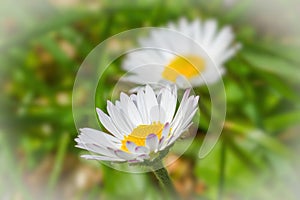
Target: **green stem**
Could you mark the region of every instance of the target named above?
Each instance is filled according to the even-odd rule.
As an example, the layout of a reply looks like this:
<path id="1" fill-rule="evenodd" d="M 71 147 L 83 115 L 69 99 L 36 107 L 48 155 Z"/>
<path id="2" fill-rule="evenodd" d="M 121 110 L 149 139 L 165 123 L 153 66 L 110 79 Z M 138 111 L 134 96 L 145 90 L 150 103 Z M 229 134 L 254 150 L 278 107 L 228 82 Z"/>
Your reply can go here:
<path id="1" fill-rule="evenodd" d="M 161 162 L 152 167 L 154 168 L 153 172 L 156 177 L 159 181 L 162 187 L 172 199 L 179 199 L 179 195 L 178 195 L 170 178 L 166 169 Z M 155 170 L 156 169 L 158 170 Z"/>

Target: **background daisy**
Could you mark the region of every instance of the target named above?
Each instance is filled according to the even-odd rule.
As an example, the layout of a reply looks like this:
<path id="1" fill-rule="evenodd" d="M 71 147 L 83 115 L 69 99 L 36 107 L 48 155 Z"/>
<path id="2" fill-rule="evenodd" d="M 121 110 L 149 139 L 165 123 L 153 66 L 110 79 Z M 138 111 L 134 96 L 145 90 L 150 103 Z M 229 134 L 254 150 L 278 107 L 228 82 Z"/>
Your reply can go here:
<path id="1" fill-rule="evenodd" d="M 225 70 L 223 64 L 235 54 L 241 45 L 234 43 L 234 35 L 230 26 L 226 26 L 218 30 L 218 25 L 216 19 L 203 20 L 197 19 L 189 23 L 185 18 L 181 18 L 178 23 L 170 23 L 165 27 L 176 32 L 169 31 L 165 29 L 158 29 L 150 30 L 150 37 L 140 38 L 139 45 L 143 48 L 157 48 L 155 49 L 142 49 L 138 51 L 130 53 L 123 62 L 123 69 L 131 73 L 126 80 L 140 84 L 167 82 L 175 83 L 182 88 L 186 88 L 191 86 L 198 86 L 205 83 L 212 83 L 220 79 Z"/>

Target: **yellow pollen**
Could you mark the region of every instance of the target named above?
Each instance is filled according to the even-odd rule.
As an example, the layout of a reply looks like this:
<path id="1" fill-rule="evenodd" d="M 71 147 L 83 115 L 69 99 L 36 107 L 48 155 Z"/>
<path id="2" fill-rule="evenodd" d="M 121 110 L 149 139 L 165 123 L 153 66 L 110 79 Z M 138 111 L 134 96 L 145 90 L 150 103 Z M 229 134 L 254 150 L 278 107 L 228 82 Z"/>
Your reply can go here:
<path id="1" fill-rule="evenodd" d="M 201 57 L 193 55 L 189 55 L 187 56 L 181 57 L 177 56 L 166 66 L 162 74 L 163 77 L 168 80 L 174 82 L 176 82 L 177 77 L 181 75 L 184 76 L 188 79 L 190 79 L 200 74 L 205 68 L 205 61 Z"/>
<path id="2" fill-rule="evenodd" d="M 145 141 L 148 135 L 151 134 L 156 134 L 159 140 L 161 137 L 162 131 L 164 127 L 164 125 L 158 122 L 159 123 L 153 123 L 150 125 L 140 125 L 135 128 L 127 137 L 126 135 L 122 141 L 122 144 L 121 149 L 128 152 L 128 150 L 126 146 L 126 142 L 129 141 L 134 143 L 138 146 L 145 146 Z"/>

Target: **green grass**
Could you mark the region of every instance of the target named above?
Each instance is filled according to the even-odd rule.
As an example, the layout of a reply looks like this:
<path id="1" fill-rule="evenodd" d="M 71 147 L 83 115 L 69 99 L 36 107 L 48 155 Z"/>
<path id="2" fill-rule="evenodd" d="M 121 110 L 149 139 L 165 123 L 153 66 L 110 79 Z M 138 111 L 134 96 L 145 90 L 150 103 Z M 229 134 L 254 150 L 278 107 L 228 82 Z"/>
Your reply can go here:
<path id="1" fill-rule="evenodd" d="M 247 22 L 251 1 L 241 1 L 231 8 L 223 9 L 221 1 L 175 1 L 136 1 L 135 5 L 120 2 L 100 1 L 101 7 L 91 12 L 87 6 L 74 5 L 67 7 L 57 7 L 47 3 L 46 7 L 41 6 L 41 10 L 32 11 L 28 5 L 20 5 L 25 10 L 17 16 L 7 14 L 8 24 L 12 23 L 12 30 L 4 30 L 0 43 L 0 86 L 1 90 L 0 107 L 1 112 L 0 121 L 1 175 L 8 177 L 10 185 L 17 186 L 10 190 L 5 190 L 9 185 L 1 184 L 0 194 L 6 194 L 13 199 L 20 195 L 25 199 L 40 198 L 33 190 L 34 184 L 28 179 L 37 172 L 39 187 L 47 189 L 55 195 L 65 194 L 67 184 L 76 191 L 75 196 L 63 198 L 112 199 L 119 198 L 158 199 L 161 192 L 151 174 L 137 175 L 119 172 L 106 167 L 96 168 L 103 174 L 99 183 L 81 188 L 73 186 L 77 168 L 85 165 L 90 169 L 100 164 L 97 162 L 86 162 L 79 160 L 80 150 L 75 148 L 74 138 L 77 134 L 72 117 L 72 90 L 77 71 L 85 58 L 94 47 L 107 38 L 122 31 L 143 26 L 160 26 L 169 21 L 176 20 L 182 16 L 192 19 L 199 17 L 206 19 L 213 17 L 218 19 L 221 25 L 232 24 L 238 41 L 244 46 L 240 52 L 226 64 L 227 73 L 223 77 L 227 98 L 227 109 L 226 124 L 220 141 L 210 154 L 202 160 L 198 160 L 198 152 L 208 125 L 209 109 L 209 96 L 205 88 L 197 88 L 208 114 L 201 111 L 198 134 L 191 146 L 181 158 L 176 172 L 181 170 L 182 163 L 192 163 L 191 176 L 186 175 L 180 180 L 174 177 L 174 181 L 178 183 L 191 178 L 195 188 L 200 182 L 205 187 L 199 193 L 192 189 L 188 195 L 203 199 L 213 199 L 217 197 L 220 178 L 220 156 L 223 150 L 220 142 L 226 142 L 226 152 L 222 194 L 223 199 L 298 199 L 292 186 L 298 185 L 295 169 L 299 164 L 296 158 L 299 150 L 299 121 L 300 95 L 299 91 L 300 77 L 299 41 L 292 35 L 284 35 L 276 36 L 267 31 L 262 32 Z M 111 95 L 115 82 L 123 73 L 116 61 L 106 72 L 97 90 L 96 105 L 104 109 L 106 101 Z M 49 156 L 53 156 L 52 171 L 38 174 L 43 161 Z M 75 159 L 73 167 L 67 168 L 69 160 Z M 61 47 L 66 43 L 70 46 L 68 51 Z"/>

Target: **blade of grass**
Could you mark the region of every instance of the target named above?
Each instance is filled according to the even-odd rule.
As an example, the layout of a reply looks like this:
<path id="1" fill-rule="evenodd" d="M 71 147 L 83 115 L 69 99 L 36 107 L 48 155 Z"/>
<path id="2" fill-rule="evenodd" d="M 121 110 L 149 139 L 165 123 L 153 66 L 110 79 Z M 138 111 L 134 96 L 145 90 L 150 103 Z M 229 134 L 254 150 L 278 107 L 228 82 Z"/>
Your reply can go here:
<path id="1" fill-rule="evenodd" d="M 58 45 L 57 41 L 55 41 L 52 37 L 48 36 L 41 38 L 40 42 L 47 51 L 49 51 L 49 52 L 60 65 L 60 66 L 65 67 L 67 67 L 76 66 L 76 65 L 62 50 Z"/>
<path id="2" fill-rule="evenodd" d="M 218 196 L 218 200 L 222 200 L 224 195 L 225 179 L 226 163 L 226 144 L 225 137 L 223 137 L 221 148 L 220 155 L 221 153 L 220 158 L 219 179 L 219 187 Z"/>
<path id="3" fill-rule="evenodd" d="M 271 137 L 261 130 L 256 128 L 257 127 L 251 127 L 244 124 L 239 124 L 227 121 L 225 126 L 224 128 L 232 133 L 237 134 L 248 139 L 248 140 L 252 140 L 256 144 L 260 145 L 265 148 L 273 152 L 279 154 L 277 155 L 285 156 L 289 155 L 289 152 L 287 148 L 277 140 L 273 137 Z"/>
<path id="4" fill-rule="evenodd" d="M 231 22 L 237 19 L 239 19 L 245 14 L 247 9 L 249 9 L 249 8 L 253 2 L 250 0 L 244 0 L 240 1 L 237 1 L 233 7 L 228 12 L 228 13 L 223 16 L 223 21 L 229 23 L 227 22 Z"/>
<path id="5" fill-rule="evenodd" d="M 300 120 L 300 111 L 296 110 L 297 111 L 293 111 L 285 113 L 272 116 L 268 118 L 266 118 L 264 122 L 269 131 L 276 131 L 284 129 L 292 125 L 294 125 L 299 124 Z"/>
<path id="6" fill-rule="evenodd" d="M 22 33 L 18 34 L 13 38 L 12 38 L 4 43 L 0 48 L 0 52 L 4 51 L 9 48 L 13 46 L 26 44 L 32 40 L 33 39 L 51 31 L 56 30 L 66 25 L 77 21 L 81 19 L 91 15 L 90 13 L 73 11 L 69 10 L 71 11 L 65 12 L 63 14 L 59 13 L 58 12 L 56 16 L 51 19 L 47 20 L 42 23 L 38 22 L 38 24 L 31 29 L 25 30 Z"/>
<path id="7" fill-rule="evenodd" d="M 291 81 L 295 83 L 299 83 L 300 77 L 300 68 L 284 60 L 277 57 L 259 53 L 252 51 L 247 50 L 242 52 L 241 55 L 244 59 L 252 65 L 252 67 L 262 70 L 265 72 L 269 72 L 270 73 L 275 74 L 283 78 L 289 82 Z"/>
<path id="8" fill-rule="evenodd" d="M 48 191 L 50 192 L 55 186 L 55 185 L 57 182 L 63 167 L 64 160 L 69 142 L 70 141 L 69 136 L 67 133 L 64 133 L 61 137 L 59 143 L 58 150 L 55 158 L 54 165 L 52 172 L 51 172 L 48 184 Z"/>
<path id="9" fill-rule="evenodd" d="M 25 199 L 26 200 L 32 199 L 32 197 L 29 193 L 24 183 L 22 178 L 22 170 L 20 165 L 16 163 L 14 159 L 15 157 L 12 152 L 11 148 L 9 147 L 4 135 L 4 134 L 0 129 L 0 157 L 3 162 L 1 165 L 0 172 L 1 180 L 4 180 L 9 182 L 12 181 L 12 188 L 6 188 L 10 186 L 8 185 L 4 185 L 7 187 L 1 188 L 0 193 L 2 189 L 4 190 L 4 194 L 12 195 L 14 194 L 10 194 L 10 192 L 19 193 L 21 197 Z"/>
<path id="10" fill-rule="evenodd" d="M 259 171 L 259 166 L 253 159 L 250 154 L 246 152 L 235 143 L 231 140 L 230 139 L 227 141 L 229 149 L 243 162 L 248 169 L 255 173 Z"/>

